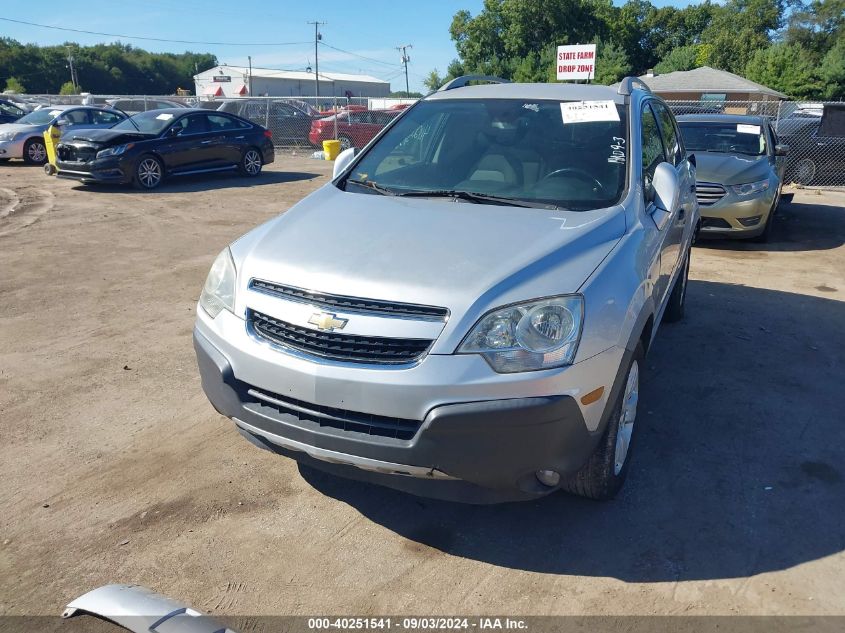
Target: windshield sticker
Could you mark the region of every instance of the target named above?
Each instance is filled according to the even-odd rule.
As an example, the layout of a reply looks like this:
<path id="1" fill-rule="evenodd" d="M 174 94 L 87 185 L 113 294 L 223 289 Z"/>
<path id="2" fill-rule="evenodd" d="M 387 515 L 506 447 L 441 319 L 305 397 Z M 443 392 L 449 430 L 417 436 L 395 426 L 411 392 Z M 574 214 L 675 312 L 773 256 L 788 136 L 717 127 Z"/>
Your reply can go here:
<path id="1" fill-rule="evenodd" d="M 611 138 L 613 142 L 610 146 L 611 154 L 608 159 L 608 163 L 620 164 L 624 165 L 626 160 L 625 151 L 625 139 L 621 137 L 614 137 Z"/>
<path id="2" fill-rule="evenodd" d="M 536 113 L 539 112 L 539 104 L 533 103 L 527 103 L 522 106 L 525 109 L 530 110 Z"/>
<path id="3" fill-rule="evenodd" d="M 607 100 L 600 101 L 589 101 L 565 102 L 560 104 L 563 123 L 608 122 L 619 121 L 619 115 L 616 107 L 613 101 Z"/>
<path id="4" fill-rule="evenodd" d="M 163 113 L 156 116 L 156 119 L 163 120 L 168 120 L 172 119 L 174 115 L 170 113 Z"/>
<path id="5" fill-rule="evenodd" d="M 737 124 L 737 132 L 739 133 L 759 135 L 761 132 L 761 128 L 759 125 Z"/>
<path id="6" fill-rule="evenodd" d="M 62 111 L 60 110 L 54 110 L 49 112 L 49 115 L 53 117 L 57 116 L 57 115 L 61 114 Z"/>

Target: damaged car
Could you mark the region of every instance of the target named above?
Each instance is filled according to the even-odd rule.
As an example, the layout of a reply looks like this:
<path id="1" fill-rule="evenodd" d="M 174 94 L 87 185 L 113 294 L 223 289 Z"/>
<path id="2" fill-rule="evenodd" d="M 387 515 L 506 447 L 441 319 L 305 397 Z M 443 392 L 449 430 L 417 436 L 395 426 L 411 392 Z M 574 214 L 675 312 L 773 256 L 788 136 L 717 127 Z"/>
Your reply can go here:
<path id="1" fill-rule="evenodd" d="M 275 160 L 271 131 L 232 114 L 195 109 L 176 108 L 139 113 L 106 130 L 87 131 L 63 136 L 57 147 L 57 165 L 59 177 L 78 180 L 86 184 L 97 183 L 132 184 L 143 190 L 155 189 L 170 177 L 213 172 L 238 171 L 246 177 L 259 176 L 263 166 Z"/>

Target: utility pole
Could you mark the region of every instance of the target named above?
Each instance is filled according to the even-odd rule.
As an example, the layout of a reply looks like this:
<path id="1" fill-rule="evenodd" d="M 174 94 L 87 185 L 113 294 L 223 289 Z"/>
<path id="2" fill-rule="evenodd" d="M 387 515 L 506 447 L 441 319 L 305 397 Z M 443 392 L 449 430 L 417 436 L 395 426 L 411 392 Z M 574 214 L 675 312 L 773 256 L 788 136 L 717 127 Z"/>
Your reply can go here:
<path id="1" fill-rule="evenodd" d="M 319 31 L 319 26 L 327 24 L 326 22 L 313 21 L 315 22 L 308 22 L 308 24 L 313 24 L 315 31 L 315 37 L 314 41 L 315 51 L 315 86 L 316 96 L 318 99 L 320 95 L 319 90 L 319 73 L 318 50 L 318 44 L 322 37 Z M 318 103 L 317 106 L 319 110 Z"/>
<path id="2" fill-rule="evenodd" d="M 249 69 L 248 84 L 248 92 L 250 97 L 254 96 L 253 95 L 252 82 L 252 71 L 251 56 L 248 56 Z"/>
<path id="3" fill-rule="evenodd" d="M 409 84 L 408 77 L 408 62 L 410 61 L 410 57 L 407 54 L 406 49 L 414 47 L 411 44 L 401 45 L 395 48 L 402 51 L 402 62 L 404 66 L 405 77 L 406 81 L 406 97 L 410 98 Z"/>
<path id="4" fill-rule="evenodd" d="M 68 54 L 67 60 L 69 65 L 71 77 L 71 82 L 74 87 L 74 91 L 77 91 L 78 87 L 78 81 L 74 65 L 74 57 L 72 51 L 70 47 L 67 48 Z"/>

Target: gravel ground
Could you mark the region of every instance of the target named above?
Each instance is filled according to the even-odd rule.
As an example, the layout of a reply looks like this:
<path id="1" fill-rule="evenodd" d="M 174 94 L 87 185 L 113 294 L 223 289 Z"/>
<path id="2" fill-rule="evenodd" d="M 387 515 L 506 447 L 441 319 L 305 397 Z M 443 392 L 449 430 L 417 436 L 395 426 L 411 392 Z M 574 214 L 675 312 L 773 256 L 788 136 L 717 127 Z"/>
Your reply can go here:
<path id="1" fill-rule="evenodd" d="M 662 328 L 650 355 L 641 397 L 638 444 L 626 489 L 611 503 L 595 503 L 560 494 L 536 502 L 475 508 L 421 499 L 369 485 L 333 478 L 250 446 L 208 403 L 200 389 L 191 342 L 195 303 L 208 268 L 221 248 L 253 226 L 284 210 L 329 179 L 330 163 L 283 155 L 258 181 L 205 177 L 173 182 L 155 194 L 117 188 L 88 189 L 15 163 L 0 168 L 0 615 L 58 614 L 70 599 L 111 581 L 141 583 L 215 615 L 304 614 L 845 614 L 845 417 L 845 193 L 801 191 L 779 210 L 773 244 L 705 242 L 694 249 L 686 321 Z"/>

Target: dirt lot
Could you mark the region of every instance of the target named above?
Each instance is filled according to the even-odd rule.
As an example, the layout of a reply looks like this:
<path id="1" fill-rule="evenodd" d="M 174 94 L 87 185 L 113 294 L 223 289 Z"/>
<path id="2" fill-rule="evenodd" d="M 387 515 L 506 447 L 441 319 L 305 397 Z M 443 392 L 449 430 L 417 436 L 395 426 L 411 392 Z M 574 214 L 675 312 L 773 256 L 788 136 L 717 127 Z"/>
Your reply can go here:
<path id="1" fill-rule="evenodd" d="M 250 446 L 208 403 L 200 389 L 191 342 L 194 307 L 208 267 L 221 248 L 244 231 L 285 209 L 328 179 L 328 163 L 284 156 L 251 187 L 238 177 L 179 181 L 154 194 L 114 188 L 88 190 L 15 163 L 0 168 L 0 614 L 58 614 L 70 599 L 107 582 L 138 582 L 215 614 L 733 614 L 845 614 L 845 208 L 845 193 L 801 192 L 779 212 L 773 245 L 710 242 L 695 249 L 686 321 L 660 330 L 641 397 L 638 446 L 627 486 L 618 499 L 605 505 L 559 495 L 534 503 L 475 508 L 425 500 L 324 475 Z"/>

